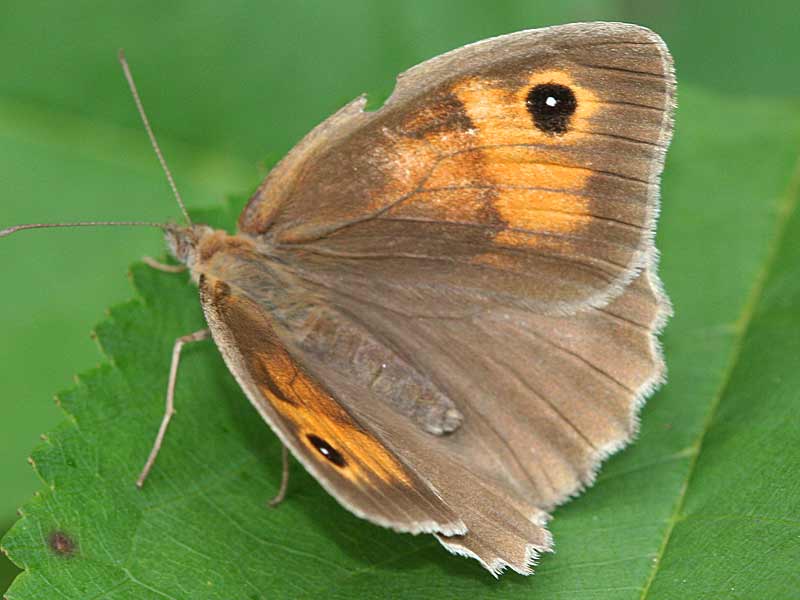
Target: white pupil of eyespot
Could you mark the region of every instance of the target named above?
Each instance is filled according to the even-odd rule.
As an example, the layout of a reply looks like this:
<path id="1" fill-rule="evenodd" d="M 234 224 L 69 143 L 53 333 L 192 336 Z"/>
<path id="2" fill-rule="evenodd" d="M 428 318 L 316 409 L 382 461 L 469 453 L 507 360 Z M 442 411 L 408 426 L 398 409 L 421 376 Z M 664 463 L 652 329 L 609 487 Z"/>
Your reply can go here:
<path id="1" fill-rule="evenodd" d="M 326 456 L 330 455 L 328 449 L 324 447 L 320 447 L 319 449 L 322 454 Z"/>
<path id="2" fill-rule="evenodd" d="M 557 99 L 551 96 L 550 96 L 546 98 L 545 102 L 547 106 L 551 107 L 555 107 L 558 103 Z"/>

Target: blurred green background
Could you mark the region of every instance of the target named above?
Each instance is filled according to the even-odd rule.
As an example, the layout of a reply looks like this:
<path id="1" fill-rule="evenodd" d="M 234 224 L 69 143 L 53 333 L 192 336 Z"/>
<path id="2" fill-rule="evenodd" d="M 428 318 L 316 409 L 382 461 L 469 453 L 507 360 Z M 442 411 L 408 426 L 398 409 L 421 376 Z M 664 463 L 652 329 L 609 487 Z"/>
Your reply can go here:
<path id="1" fill-rule="evenodd" d="M 648 25 L 664 37 L 675 56 L 679 83 L 710 89 L 728 96 L 800 96 L 797 66 L 800 55 L 800 20 L 796 3 L 784 0 L 771 3 L 603 0 L 459 2 L 414 1 L 372 2 L 360 0 L 277 2 L 39 2 L 4 0 L 0 12 L 0 225 L 82 219 L 177 219 L 178 212 L 144 134 L 116 61 L 117 49 L 124 46 L 155 129 L 189 206 L 217 205 L 227 194 L 242 194 L 256 186 L 268 166 L 287 151 L 308 129 L 364 90 L 377 102 L 390 93 L 395 75 L 415 63 L 465 43 L 516 30 L 580 20 L 621 20 Z M 149 230 L 30 231 L 0 241 L 0 479 L 0 532 L 12 523 L 16 510 L 40 485 L 25 459 L 41 434 L 62 418 L 51 400 L 55 391 L 69 387 L 73 376 L 102 360 L 88 333 L 107 307 L 130 297 L 125 267 L 143 254 L 163 254 L 160 234 Z M 15 571 L 7 561 L 0 565 L 0 589 L 4 589 Z"/>

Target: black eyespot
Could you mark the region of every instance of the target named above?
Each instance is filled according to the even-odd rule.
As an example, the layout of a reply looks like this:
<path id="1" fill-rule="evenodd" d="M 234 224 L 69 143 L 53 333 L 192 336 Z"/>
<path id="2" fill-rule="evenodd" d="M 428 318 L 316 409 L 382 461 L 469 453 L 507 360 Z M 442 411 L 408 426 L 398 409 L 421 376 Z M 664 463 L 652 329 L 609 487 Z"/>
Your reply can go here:
<path id="1" fill-rule="evenodd" d="M 307 438 L 309 441 L 322 456 L 335 465 L 339 467 L 344 467 L 346 464 L 344 457 L 334 448 L 323 439 L 313 434 L 308 434 Z"/>
<path id="2" fill-rule="evenodd" d="M 574 93 L 569 87 L 555 83 L 539 84 L 532 88 L 528 94 L 526 101 L 526 107 L 533 119 L 534 125 L 543 132 L 553 135 L 565 133 L 568 129 L 570 119 L 577 107 L 577 103 Z"/>

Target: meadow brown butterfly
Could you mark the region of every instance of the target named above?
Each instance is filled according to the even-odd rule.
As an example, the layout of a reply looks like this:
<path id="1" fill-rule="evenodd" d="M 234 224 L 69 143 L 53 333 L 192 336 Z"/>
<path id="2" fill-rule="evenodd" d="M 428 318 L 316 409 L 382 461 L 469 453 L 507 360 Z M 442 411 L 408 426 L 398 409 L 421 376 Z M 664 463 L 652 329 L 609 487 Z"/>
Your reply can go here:
<path id="1" fill-rule="evenodd" d="M 553 547 L 545 524 L 552 509 L 592 483 L 600 461 L 626 444 L 636 432 L 638 408 L 665 375 L 657 334 L 671 310 L 656 273 L 655 231 L 660 176 L 671 135 L 675 85 L 671 57 L 661 38 L 643 27 L 616 23 L 586 23 L 524 31 L 468 45 L 418 65 L 400 76 L 393 94 L 379 111 L 364 112 L 365 98 L 355 99 L 308 134 L 269 174 L 241 214 L 236 236 L 188 221 L 188 226 L 162 225 L 171 253 L 186 267 L 197 284 L 210 335 L 245 394 L 288 449 L 341 505 L 364 519 L 403 532 L 432 534 L 451 552 L 476 558 L 495 575 L 507 567 L 526 575 L 538 553 Z M 203 330 L 176 341 L 165 419 L 141 480 L 151 468 L 169 421 L 180 347 L 207 335 Z M 2 235 L 41 224 L 6 229 Z"/>

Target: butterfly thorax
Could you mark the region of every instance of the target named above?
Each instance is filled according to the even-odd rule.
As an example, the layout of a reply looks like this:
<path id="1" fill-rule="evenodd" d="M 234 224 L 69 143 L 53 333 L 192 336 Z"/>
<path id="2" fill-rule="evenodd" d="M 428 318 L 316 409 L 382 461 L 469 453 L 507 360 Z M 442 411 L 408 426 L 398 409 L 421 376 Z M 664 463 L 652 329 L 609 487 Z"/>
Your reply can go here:
<path id="1" fill-rule="evenodd" d="M 289 268 L 274 255 L 270 244 L 257 236 L 240 233 L 235 235 L 201 224 L 188 227 L 172 227 L 166 229 L 166 241 L 171 254 L 179 261 L 188 267 L 193 281 L 198 285 L 204 280 L 211 284 L 225 287 L 235 294 L 245 296 L 259 303 L 274 316 L 279 318 L 298 304 L 298 297 L 308 299 L 309 294 L 299 293 L 297 278 Z"/>
<path id="2" fill-rule="evenodd" d="M 231 235 L 224 231 L 202 224 L 197 224 L 187 227 L 169 227 L 164 231 L 169 252 L 179 261 L 188 267 L 196 284 L 202 274 L 208 275 L 225 280 L 229 278 L 236 279 L 236 273 L 243 270 L 235 268 L 255 259 L 261 262 L 266 258 L 264 250 L 255 238 L 244 234 Z"/>

